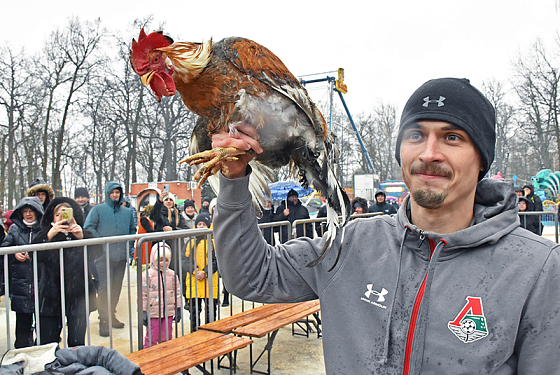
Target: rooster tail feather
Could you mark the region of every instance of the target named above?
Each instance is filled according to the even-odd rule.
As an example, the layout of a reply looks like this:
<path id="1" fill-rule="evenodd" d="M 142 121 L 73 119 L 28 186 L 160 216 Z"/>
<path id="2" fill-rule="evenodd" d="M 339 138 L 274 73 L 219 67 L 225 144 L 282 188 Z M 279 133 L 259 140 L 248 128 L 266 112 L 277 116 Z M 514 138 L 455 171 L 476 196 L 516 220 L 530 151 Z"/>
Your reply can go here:
<path id="1" fill-rule="evenodd" d="M 319 176 L 314 176 L 315 187 L 319 189 L 323 195 L 327 197 L 327 228 L 326 239 L 323 248 L 318 257 L 307 265 L 309 268 L 315 266 L 323 260 L 332 246 L 339 228 L 344 226 L 349 220 L 351 213 L 351 206 L 350 201 L 347 195 L 336 178 L 329 163 L 327 158 L 323 155 L 318 159 L 322 161 L 322 165 L 319 171 Z M 340 255 L 340 249 L 335 261 L 331 269 L 335 266 Z M 342 223 L 339 223 L 338 217 L 338 213 L 342 214 Z"/>

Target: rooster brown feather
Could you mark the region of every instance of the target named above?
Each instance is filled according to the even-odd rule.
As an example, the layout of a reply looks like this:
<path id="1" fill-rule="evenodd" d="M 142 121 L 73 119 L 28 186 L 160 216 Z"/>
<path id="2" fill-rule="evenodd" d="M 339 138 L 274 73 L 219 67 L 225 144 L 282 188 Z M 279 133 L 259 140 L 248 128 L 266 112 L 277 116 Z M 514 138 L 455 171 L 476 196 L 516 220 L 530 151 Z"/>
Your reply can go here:
<path id="1" fill-rule="evenodd" d="M 329 231 L 325 246 L 318 258 L 308 265 L 313 266 L 322 260 L 331 246 L 339 227 L 337 211 L 343 215 L 343 225 L 347 222 L 351 212 L 349 199 L 337 180 L 329 163 L 329 155 L 332 151 L 333 141 L 327 130 L 324 118 L 300 83 L 285 66 L 280 59 L 265 47 L 251 40 L 236 37 L 226 38 L 214 44 L 212 40 L 202 43 L 177 42 L 157 31 L 147 35 L 142 28 L 138 41 L 133 40 L 130 55 L 131 66 L 142 78 L 143 83 L 150 86 L 157 98 L 174 95 L 176 91 L 180 93 L 183 101 L 190 110 L 200 116 L 191 138 L 190 149 L 191 156 L 183 161 L 193 164 L 206 163 L 196 174 L 204 180 L 212 175 L 223 167 L 223 162 L 245 151 L 230 149 L 211 150 L 211 134 L 221 128 L 235 133 L 237 125 L 247 123 L 255 127 L 259 135 L 259 143 L 263 150 L 251 163 L 254 171 L 251 177 L 250 188 L 255 200 L 264 206 L 264 193 L 268 192 L 267 178 L 270 174 L 269 168 L 278 168 L 288 164 L 305 187 L 311 184 L 327 198 Z M 218 189 L 217 179 L 209 178 L 214 191 Z"/>

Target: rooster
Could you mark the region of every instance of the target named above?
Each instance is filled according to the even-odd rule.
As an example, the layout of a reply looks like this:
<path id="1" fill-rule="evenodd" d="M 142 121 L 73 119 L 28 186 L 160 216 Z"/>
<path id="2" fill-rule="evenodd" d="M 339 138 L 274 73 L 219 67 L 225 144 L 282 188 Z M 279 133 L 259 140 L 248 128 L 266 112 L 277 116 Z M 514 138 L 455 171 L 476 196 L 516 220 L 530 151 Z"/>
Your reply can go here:
<path id="1" fill-rule="evenodd" d="M 307 265 L 314 266 L 323 259 L 332 245 L 339 226 L 337 211 L 343 214 L 343 225 L 347 223 L 351 212 L 350 201 L 337 180 L 329 163 L 329 158 L 334 142 L 327 130 L 324 118 L 303 87 L 277 56 L 263 46 L 251 40 L 237 37 L 226 38 L 214 44 L 211 39 L 203 43 L 175 42 L 161 32 L 152 32 L 148 36 L 142 28 L 137 41 L 133 39 L 130 54 L 130 61 L 135 72 L 141 76 L 144 85 L 149 85 L 158 100 L 165 96 L 172 96 L 178 90 L 185 105 L 200 117 L 193 131 L 189 147 L 191 156 L 181 161 L 196 165 L 205 163 L 194 176 L 202 182 L 208 177 L 214 191 L 220 188 L 214 175 L 219 170 L 227 174 L 224 162 L 246 152 L 232 148 L 212 148 L 210 136 L 220 128 L 234 134 L 239 124 L 250 124 L 256 128 L 263 151 L 251 161 L 253 172 L 251 176 L 250 189 L 255 201 L 264 206 L 264 193 L 269 194 L 267 181 L 270 177 L 270 168 L 278 168 L 288 164 L 293 175 L 298 174 L 300 182 L 306 187 L 312 184 L 328 201 L 327 215 L 328 227 L 326 245 L 317 259 Z M 256 210 L 260 212 L 259 205 L 255 204 Z"/>

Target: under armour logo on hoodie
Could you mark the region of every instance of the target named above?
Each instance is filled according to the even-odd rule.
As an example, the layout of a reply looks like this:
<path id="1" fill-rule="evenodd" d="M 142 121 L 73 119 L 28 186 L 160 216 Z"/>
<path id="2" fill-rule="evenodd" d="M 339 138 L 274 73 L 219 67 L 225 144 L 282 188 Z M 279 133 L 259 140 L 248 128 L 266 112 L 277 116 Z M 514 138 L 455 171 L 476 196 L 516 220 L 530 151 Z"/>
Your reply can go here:
<path id="1" fill-rule="evenodd" d="M 427 97 L 423 98 L 424 102 L 423 105 L 424 107 L 428 107 L 430 103 L 437 103 L 437 107 L 441 107 L 445 105 L 444 104 L 443 102 L 446 98 L 442 96 L 439 97 L 439 99 L 432 99 L 431 101 L 428 95 Z"/>
<path id="2" fill-rule="evenodd" d="M 377 302 L 384 302 L 385 300 L 385 295 L 389 294 L 388 293 L 388 292 L 384 287 L 381 292 L 375 291 L 373 289 L 373 284 L 368 284 L 367 287 L 368 291 L 365 292 L 366 297 L 369 298 L 373 294 L 377 296 L 378 296 Z"/>

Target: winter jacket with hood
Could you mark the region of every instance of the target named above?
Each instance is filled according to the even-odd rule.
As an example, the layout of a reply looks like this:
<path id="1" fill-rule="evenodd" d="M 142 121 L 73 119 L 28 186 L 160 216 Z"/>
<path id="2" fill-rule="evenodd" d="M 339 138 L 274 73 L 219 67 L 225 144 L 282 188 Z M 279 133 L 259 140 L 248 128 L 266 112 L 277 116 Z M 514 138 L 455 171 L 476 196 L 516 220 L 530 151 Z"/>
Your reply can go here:
<path id="1" fill-rule="evenodd" d="M 385 215 L 351 221 L 338 235 L 327 257 L 316 267 L 310 268 L 305 265 L 317 257 L 323 246 L 323 239 L 300 238 L 275 247 L 268 246 L 259 233 L 248 187 L 249 175 L 231 181 L 220 175 L 220 191 L 214 225 L 214 232 L 219 268 L 226 287 L 230 292 L 244 299 L 262 302 L 295 302 L 320 298 L 323 324 L 323 347 L 327 374 L 560 374 L 557 360 L 560 356 L 560 259 L 558 246 L 519 227 L 517 199 L 511 186 L 493 179 L 484 179 L 478 183 L 472 223 L 467 229 L 444 235 L 422 231 L 410 222 L 408 197 L 395 217 Z M 329 273 L 339 249 L 341 253 L 336 266 Z"/>
<path id="2" fill-rule="evenodd" d="M 143 311 L 148 311 L 148 318 L 154 318 L 165 317 L 166 311 L 168 317 L 174 316 L 176 312 L 176 308 L 181 307 L 181 293 L 180 282 L 174 271 L 168 268 L 165 269 L 165 273 L 158 269 L 158 250 L 156 246 L 151 250 L 150 261 L 150 267 L 147 272 L 148 277 L 146 282 L 146 272 L 142 272 L 142 283 Z"/>
<path id="3" fill-rule="evenodd" d="M 121 185 L 116 182 L 108 182 L 105 189 L 105 203 L 94 206 L 88 215 L 84 225 L 84 228 L 92 232 L 95 237 L 105 237 L 134 234 L 136 233 L 136 228 L 133 221 L 131 211 L 122 205 L 123 199 L 123 190 Z M 118 242 L 110 244 L 109 248 L 110 252 L 109 259 L 113 261 L 126 261 L 128 257 L 127 241 L 123 242 Z M 120 189 L 120 197 L 118 201 L 110 198 L 110 192 L 115 189 Z"/>
<path id="4" fill-rule="evenodd" d="M 276 213 L 274 214 L 273 221 L 283 221 L 288 220 L 291 224 L 296 220 L 310 219 L 309 213 L 306 207 L 302 205 L 301 201 L 299 199 L 295 205 L 291 201 L 287 200 L 281 203 L 276 210 Z M 296 227 L 296 236 L 301 237 L 305 236 L 313 238 L 313 227 L 312 223 L 306 223 L 304 228 L 304 224 L 298 224 Z M 288 231 L 286 226 L 282 226 L 282 232 L 281 241 L 285 242 L 292 237 L 288 237 Z M 284 216 L 284 211 L 287 207 L 290 211 L 288 216 Z"/>
<path id="5" fill-rule="evenodd" d="M 35 196 L 36 193 L 41 192 L 46 192 L 46 198 L 43 204 L 42 204 L 44 212 L 50 201 L 54 199 L 55 195 L 54 191 L 44 180 L 40 179 L 35 179 L 30 185 L 26 193 L 27 197 Z"/>
<path id="6" fill-rule="evenodd" d="M 2 246 L 18 246 L 30 244 L 40 231 L 41 227 L 41 219 L 43 215 L 43 207 L 38 197 L 31 196 L 23 198 L 14 209 L 10 217 L 13 223 L 2 243 Z M 29 253 L 30 258 L 22 262 L 18 261 L 13 254 L 8 255 L 10 278 L 10 286 L 11 308 L 14 311 L 24 313 L 34 313 L 33 253 Z M 23 223 L 22 216 L 24 207 L 30 207 L 36 213 L 36 220 L 34 225 L 30 228 Z"/>
<path id="7" fill-rule="evenodd" d="M 62 311 L 61 307 L 60 258 L 59 250 L 46 250 L 37 253 L 39 274 L 39 309 L 41 315 L 50 316 L 62 316 Z M 68 247 L 63 250 L 64 262 L 65 310 L 67 315 L 85 316 L 85 285 L 84 262 L 84 252 L 83 247 Z M 75 221 L 82 227 L 83 239 L 93 238 L 93 234 L 88 229 L 83 229 L 84 221 L 84 214 L 79 206 L 73 199 L 64 197 L 57 197 L 50 202 L 41 222 L 41 231 L 33 241 L 35 243 L 60 242 L 76 240 L 75 236 L 71 233 L 66 234 L 59 232 L 49 241 L 47 236 L 54 220 L 54 210 L 60 203 L 68 203 L 72 207 Z M 91 262 L 101 254 L 99 246 L 88 246 L 88 258 Z M 89 290 L 94 290 L 92 276 L 88 275 Z"/>

